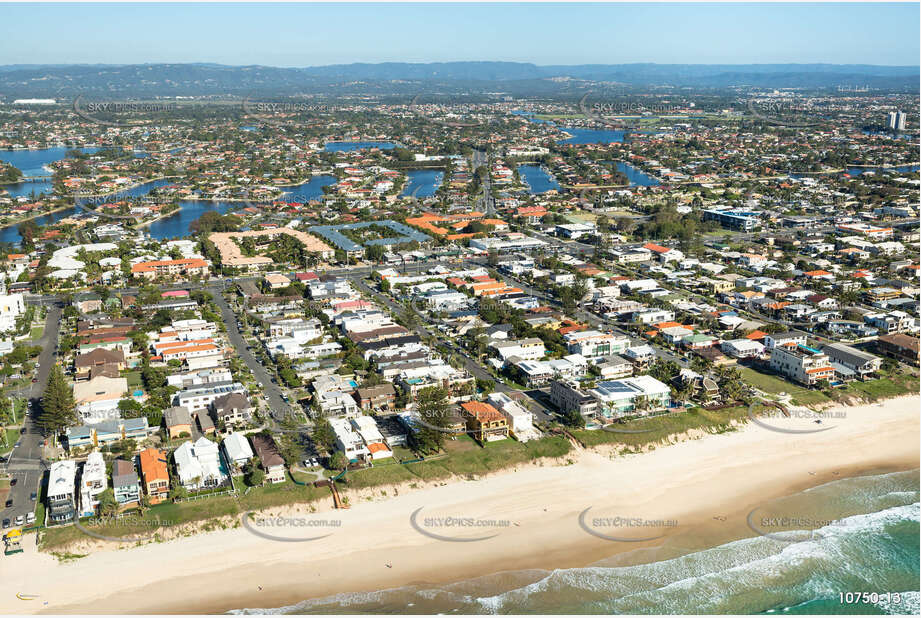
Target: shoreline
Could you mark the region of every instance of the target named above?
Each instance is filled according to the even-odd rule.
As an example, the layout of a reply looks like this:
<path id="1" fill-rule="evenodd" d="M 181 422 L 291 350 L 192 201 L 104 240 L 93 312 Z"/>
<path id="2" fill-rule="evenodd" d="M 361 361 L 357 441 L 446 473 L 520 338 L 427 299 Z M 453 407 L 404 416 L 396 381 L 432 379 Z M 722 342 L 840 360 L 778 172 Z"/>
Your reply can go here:
<path id="1" fill-rule="evenodd" d="M 27 217 L 18 219 L 14 221 L 0 225 L 0 230 L 16 226 L 26 221 L 38 218 L 75 207 L 72 205 L 62 205 L 62 206 L 35 214 Z"/>
<path id="2" fill-rule="evenodd" d="M 644 542 L 612 542 L 589 535 L 578 524 L 578 515 L 590 506 L 597 514 L 678 520 L 678 527 L 664 530 L 664 540 L 711 546 L 754 535 L 745 525 L 745 513 L 768 501 L 851 475 L 918 469 L 919 395 L 851 407 L 831 431 L 799 435 L 773 432 L 751 424 L 725 434 L 707 434 L 641 454 L 622 456 L 604 447 L 576 452 L 565 461 L 541 461 L 479 479 L 420 484 L 425 488 L 387 487 L 347 491 L 354 508 L 334 512 L 324 498 L 316 515 L 305 504 L 269 509 L 268 514 L 340 520 L 342 526 L 328 537 L 307 543 L 271 542 L 236 527 L 134 548 L 98 551 L 76 561 L 60 563 L 50 555 L 37 553 L 32 536 L 24 553 L 15 557 L 18 571 L 0 577 L 0 600 L 18 612 L 77 613 L 212 613 L 245 608 L 277 608 L 339 593 L 380 590 L 415 583 L 453 582 L 509 570 L 581 567 L 615 555 L 659 546 L 661 539 Z M 427 514 L 504 519 L 516 523 L 485 542 L 445 543 L 414 532 L 407 517 L 421 506 Z M 16 601 L 15 593 L 39 594 L 46 604 Z M 776 419 L 771 422 L 801 429 L 812 424 L 794 419 Z M 99 582 L 119 581 L 119 591 L 111 595 Z"/>

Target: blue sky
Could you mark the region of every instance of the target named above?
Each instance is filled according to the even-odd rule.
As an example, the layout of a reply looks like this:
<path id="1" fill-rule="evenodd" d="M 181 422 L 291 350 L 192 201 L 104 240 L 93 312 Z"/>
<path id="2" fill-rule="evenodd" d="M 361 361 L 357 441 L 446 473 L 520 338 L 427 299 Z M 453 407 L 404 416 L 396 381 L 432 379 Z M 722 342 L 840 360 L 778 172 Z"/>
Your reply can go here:
<path id="1" fill-rule="evenodd" d="M 557 64 L 653 62 L 658 63 L 847 63 L 911 65 L 919 64 L 919 4 L 841 4 L 203 4 L 0 4 L 0 64 L 39 63 L 88 63 L 209 62 L 238 65 L 310 66 L 354 62 L 494 60 Z"/>

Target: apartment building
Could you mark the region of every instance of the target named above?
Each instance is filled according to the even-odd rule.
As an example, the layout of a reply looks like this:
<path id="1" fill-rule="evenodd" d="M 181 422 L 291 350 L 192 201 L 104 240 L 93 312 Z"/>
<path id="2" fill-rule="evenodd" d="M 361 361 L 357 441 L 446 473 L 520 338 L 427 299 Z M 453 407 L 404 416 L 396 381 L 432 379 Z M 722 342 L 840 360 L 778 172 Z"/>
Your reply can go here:
<path id="1" fill-rule="evenodd" d="M 835 372 L 828 355 L 814 348 L 790 341 L 792 342 L 774 345 L 771 349 L 770 365 L 772 370 L 790 379 L 805 385 L 812 386 L 822 380 L 830 380 L 834 378 Z"/>
<path id="2" fill-rule="evenodd" d="M 590 360 L 596 360 L 605 357 L 625 352 L 630 345 L 629 338 L 609 333 L 603 333 L 596 330 L 588 330 L 569 333 L 563 336 L 570 354 L 578 354 Z"/>
<path id="3" fill-rule="evenodd" d="M 61 523 L 73 521 L 76 511 L 75 498 L 76 462 L 72 460 L 62 460 L 51 464 L 49 475 L 47 494 L 48 510 L 47 515 L 49 523 Z"/>
<path id="4" fill-rule="evenodd" d="M 570 411 L 575 410 L 586 417 L 592 417 L 599 411 L 599 403 L 597 399 L 579 388 L 575 382 L 564 380 L 557 380 L 551 383 L 551 401 L 557 409 L 564 413 Z"/>
<path id="5" fill-rule="evenodd" d="M 88 456 L 83 466 L 80 478 L 80 517 L 88 517 L 96 515 L 99 502 L 98 496 L 108 488 L 106 467 L 102 453 L 94 450 Z"/>
<path id="6" fill-rule="evenodd" d="M 163 260 L 140 262 L 131 267 L 132 275 L 143 277 L 147 279 L 155 279 L 159 277 L 177 277 L 190 278 L 196 276 L 207 279 L 209 272 L 209 261 L 194 259 Z"/>
<path id="7" fill-rule="evenodd" d="M 191 388 L 176 394 L 174 401 L 174 406 L 186 408 L 191 414 L 196 414 L 200 411 L 208 409 L 214 401 L 223 396 L 232 393 L 245 393 L 246 389 L 242 384 L 235 382 L 220 382 Z"/>

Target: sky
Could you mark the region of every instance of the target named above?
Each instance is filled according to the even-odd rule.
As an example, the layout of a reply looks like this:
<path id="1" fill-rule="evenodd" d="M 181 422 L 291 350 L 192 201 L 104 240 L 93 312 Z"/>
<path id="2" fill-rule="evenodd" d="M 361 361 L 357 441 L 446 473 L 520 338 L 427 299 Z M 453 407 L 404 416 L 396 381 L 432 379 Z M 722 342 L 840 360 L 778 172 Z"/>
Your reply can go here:
<path id="1" fill-rule="evenodd" d="M 865 3 L 823 4 L 408 4 L 0 4 L 0 64 L 104 63 L 109 64 L 210 62 L 223 64 L 298 67 L 357 62 L 430 62 L 472 60 L 530 62 L 536 64 L 609 64 L 643 62 L 690 64 L 799 63 L 919 65 L 919 2 L 898 4 Z"/>

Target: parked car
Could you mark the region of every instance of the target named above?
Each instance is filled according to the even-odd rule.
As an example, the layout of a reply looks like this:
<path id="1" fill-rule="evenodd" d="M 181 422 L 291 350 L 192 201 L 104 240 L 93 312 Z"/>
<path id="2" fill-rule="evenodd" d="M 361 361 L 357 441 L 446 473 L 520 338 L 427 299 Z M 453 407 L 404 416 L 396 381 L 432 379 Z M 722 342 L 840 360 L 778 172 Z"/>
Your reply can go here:
<path id="1" fill-rule="evenodd" d="M 24 525 L 25 521 L 23 516 L 21 515 L 20 515 L 15 518 L 15 526 L 20 527 Z"/>
<path id="2" fill-rule="evenodd" d="M 2 522 L 2 527 L 3 529 L 7 529 L 11 526 L 11 522 L 9 518 L 4 518 Z"/>
<path id="3" fill-rule="evenodd" d="M 13 506 L 13 499 L 11 498 L 6 501 L 5 506 L 7 508 L 9 508 Z"/>
<path id="4" fill-rule="evenodd" d="M 37 499 L 37 492 L 32 492 L 30 496 L 30 500 L 34 503 Z"/>
<path id="5" fill-rule="evenodd" d="M 30 525 L 34 524 L 36 520 L 34 512 L 29 512 L 26 517 L 26 525 Z"/>
<path id="6" fill-rule="evenodd" d="M 16 485 L 19 479 L 13 478 L 10 480 L 10 486 L 12 487 Z"/>

